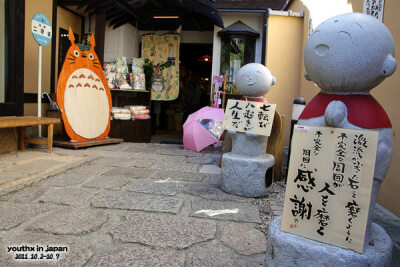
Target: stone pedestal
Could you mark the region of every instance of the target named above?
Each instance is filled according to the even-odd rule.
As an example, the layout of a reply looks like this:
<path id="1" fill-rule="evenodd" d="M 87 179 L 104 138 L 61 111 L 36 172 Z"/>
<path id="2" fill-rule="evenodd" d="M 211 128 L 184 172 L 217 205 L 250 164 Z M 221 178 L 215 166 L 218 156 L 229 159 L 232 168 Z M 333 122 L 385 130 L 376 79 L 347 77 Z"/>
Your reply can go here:
<path id="1" fill-rule="evenodd" d="M 225 192 L 247 197 L 259 197 L 268 195 L 269 190 L 266 186 L 266 179 L 272 179 L 273 175 L 274 157 L 269 154 L 262 154 L 256 157 L 250 157 L 243 155 L 239 155 L 231 152 L 223 154 L 222 163 L 222 176 L 223 174 L 222 188 Z M 272 183 L 268 186 L 272 185 Z"/>
<path id="2" fill-rule="evenodd" d="M 392 254 L 392 241 L 384 229 L 380 226 L 376 224 L 372 224 L 371 229 L 370 242 L 365 245 L 363 253 L 360 254 L 351 250 L 341 248 L 316 241 L 287 233 L 280 230 L 281 216 L 270 223 L 268 234 L 266 260 L 266 266 L 274 267 L 275 266 L 283 267 L 288 266 L 330 266 L 334 267 L 343 266 L 349 267 L 370 266 L 390 266 Z"/>

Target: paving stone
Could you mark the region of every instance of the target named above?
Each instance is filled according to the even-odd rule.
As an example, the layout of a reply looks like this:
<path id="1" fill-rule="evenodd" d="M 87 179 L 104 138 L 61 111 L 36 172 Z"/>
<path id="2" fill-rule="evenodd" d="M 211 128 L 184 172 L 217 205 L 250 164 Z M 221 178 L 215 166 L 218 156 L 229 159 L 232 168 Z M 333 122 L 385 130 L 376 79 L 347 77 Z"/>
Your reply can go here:
<path id="1" fill-rule="evenodd" d="M 248 222 L 261 223 L 257 206 L 247 203 L 236 202 L 226 201 L 218 201 L 200 200 L 198 201 L 192 201 L 192 211 L 191 216 L 196 217 L 217 219 L 224 220 L 228 220 L 242 222 Z"/>
<path id="2" fill-rule="evenodd" d="M 57 167 L 64 164 L 63 162 L 59 161 L 44 159 L 37 159 L 39 160 L 35 160 L 19 164 L 13 167 L 7 169 L 7 172 L 12 172 L 23 173 L 29 175 L 30 175 L 45 171 L 48 169 Z"/>
<path id="3" fill-rule="evenodd" d="M 126 147 L 126 143 L 125 143 L 121 142 L 123 143 L 114 144 L 110 144 L 102 146 L 96 146 L 88 148 L 88 150 L 101 151 L 123 151 Z"/>
<path id="4" fill-rule="evenodd" d="M 100 157 L 100 158 L 95 159 L 89 163 L 92 165 L 109 166 L 114 167 L 129 167 L 131 162 L 128 160 L 122 160 L 119 158 L 104 157 Z"/>
<path id="5" fill-rule="evenodd" d="M 153 151 L 151 144 L 143 143 L 127 143 L 123 144 L 126 145 L 121 149 L 126 152 L 143 153 L 152 153 L 152 149 Z"/>
<path id="6" fill-rule="evenodd" d="M 85 174 L 94 175 L 98 175 L 111 170 L 114 168 L 112 167 L 107 166 L 91 165 L 84 165 L 86 166 L 82 166 L 75 168 L 71 169 L 70 172 L 75 173 Z"/>
<path id="7" fill-rule="evenodd" d="M 216 223 L 212 221 L 196 219 L 187 217 L 170 215 L 146 213 L 129 213 L 121 223 L 113 224 L 110 228 L 110 233 L 115 240 L 132 243 L 136 243 L 165 248 L 172 247 L 180 249 L 187 248 L 193 244 L 213 239 L 216 232 Z"/>
<path id="8" fill-rule="evenodd" d="M 22 232 L 19 236 L 15 237 L 12 240 L 2 241 L 3 248 L 12 245 L 22 245 L 26 244 L 37 245 L 42 245 L 46 250 L 47 246 L 67 246 L 68 251 L 59 253 L 60 257 L 58 260 L 28 261 L 24 263 L 13 260 L 16 254 L 9 253 L 4 249 L 0 249 L 0 266 L 54 266 L 54 265 L 63 267 L 78 266 L 84 266 L 94 254 L 94 252 L 82 242 L 80 242 L 75 236 L 67 236 L 51 235 L 42 233 Z"/>
<path id="9" fill-rule="evenodd" d="M 180 209 L 183 203 L 183 200 L 174 197 L 160 196 L 126 192 L 116 191 L 106 191 L 98 194 L 89 201 L 93 207 L 100 208 L 120 209 L 133 210 L 147 211 L 158 212 L 163 212 L 176 214 Z"/>
<path id="10" fill-rule="evenodd" d="M 249 256 L 237 255 L 231 250 L 225 247 L 215 240 L 214 241 L 206 243 L 201 246 L 197 246 L 193 248 L 190 248 L 187 254 L 186 263 L 187 266 L 210 266 L 214 267 L 227 266 L 233 267 L 242 266 L 250 267 L 251 266 L 256 266 L 258 267 L 265 266 L 265 255 L 257 255 Z"/>
<path id="11" fill-rule="evenodd" d="M 46 192 L 38 201 L 41 202 L 47 202 L 56 204 L 71 205 L 87 205 L 88 201 L 98 190 L 93 189 L 73 188 L 55 188 Z"/>
<path id="12" fill-rule="evenodd" d="M 205 174 L 205 177 L 202 182 L 205 183 L 220 185 L 222 184 L 222 178 L 223 180 L 222 174 Z"/>
<path id="13" fill-rule="evenodd" d="M 199 165 L 194 163 L 177 162 L 165 161 L 160 161 L 162 162 L 157 162 L 153 164 L 150 168 L 151 169 L 166 171 L 170 171 L 189 172 L 197 172 Z"/>
<path id="14" fill-rule="evenodd" d="M 116 168 L 111 170 L 104 173 L 104 175 L 111 176 L 122 176 L 134 178 L 146 178 L 149 176 L 150 172 L 148 169 L 142 168 L 129 167 L 129 168 L 122 167 L 120 168 Z"/>
<path id="15" fill-rule="evenodd" d="M 95 176 L 89 179 L 83 186 L 83 187 L 90 188 L 95 188 L 111 190 L 119 190 L 130 181 L 130 178 L 126 177 L 110 176 L 102 175 L 98 175 L 100 176 Z"/>
<path id="16" fill-rule="evenodd" d="M 193 195 L 198 196 L 204 199 L 214 200 L 225 201 L 236 201 L 247 202 L 251 201 L 251 199 L 230 194 L 223 192 L 218 185 L 213 184 L 201 183 L 203 184 L 193 183 L 189 183 L 184 186 L 183 191 L 184 192 Z"/>
<path id="17" fill-rule="evenodd" d="M 177 194 L 183 186 L 183 184 L 175 181 L 168 181 L 168 179 L 164 180 L 155 180 L 143 179 L 139 179 L 134 181 L 126 187 L 126 190 L 134 192 L 147 193 L 160 195 L 164 195 L 173 196 Z"/>
<path id="18" fill-rule="evenodd" d="M 200 173 L 213 174 L 221 174 L 221 168 L 216 165 L 203 165 L 200 169 L 199 171 Z"/>
<path id="19" fill-rule="evenodd" d="M 20 178 L 27 176 L 25 175 L 27 174 L 15 172 L 1 171 L 0 174 L 0 185 Z"/>
<path id="20" fill-rule="evenodd" d="M 266 252 L 266 238 L 263 232 L 253 228 L 246 225 L 236 223 L 232 223 L 225 226 L 222 231 L 221 238 L 222 243 L 236 251 L 238 254 L 245 255 L 251 255 L 258 254 Z"/>
<path id="21" fill-rule="evenodd" d="M 196 156 L 200 155 L 196 152 L 189 150 L 184 150 L 183 147 L 181 148 L 162 148 L 157 150 L 156 152 L 157 154 L 168 155 L 172 155 L 189 156 Z"/>
<path id="22" fill-rule="evenodd" d="M 207 175 L 193 172 L 189 172 L 169 171 L 154 171 L 149 177 L 149 178 L 154 179 L 160 179 L 164 180 L 166 179 L 182 181 L 199 182 L 203 180 L 206 176 Z"/>
<path id="23" fill-rule="evenodd" d="M 64 187 L 81 184 L 87 180 L 91 175 L 90 174 L 78 173 L 64 173 L 60 174 L 45 180 L 45 181 L 40 182 L 41 185 L 53 186 L 60 187 Z"/>
<path id="24" fill-rule="evenodd" d="M 92 232 L 97 231 L 103 224 L 107 222 L 108 217 L 104 212 L 87 209 L 79 209 L 67 207 L 59 210 L 47 216 L 40 218 L 36 220 L 25 229 L 29 230 L 40 231 L 53 234 L 60 235 L 83 235 Z"/>
<path id="25" fill-rule="evenodd" d="M 17 203 L 9 202 L 0 202 L 0 230 L 8 230 L 15 227 L 37 215 L 43 212 L 49 211 L 49 210 L 54 208 L 54 206 L 43 205 L 37 204 Z"/>
<path id="26" fill-rule="evenodd" d="M 131 166 L 139 168 L 147 168 L 151 166 L 156 160 L 154 159 L 151 160 L 147 159 L 136 159 L 131 162 L 130 163 Z"/>
<path id="27" fill-rule="evenodd" d="M 30 203 L 36 200 L 49 190 L 49 188 L 44 186 L 29 186 L 31 187 L 26 187 L 20 190 L 12 192 L 2 197 L 1 200 L 5 200 L 17 202 L 26 202 Z"/>
<path id="28" fill-rule="evenodd" d="M 187 162 L 191 163 L 206 164 L 210 164 L 215 163 L 215 160 L 212 158 L 205 157 L 201 156 L 197 156 L 193 157 L 189 157 L 187 158 Z"/>
<path id="29" fill-rule="evenodd" d="M 183 251 L 156 249 L 145 247 L 125 247 L 111 252 L 102 258 L 95 266 L 107 266 L 120 267 L 125 266 L 129 267 L 148 266 L 168 266 L 172 267 L 177 266 L 184 266 L 185 260 L 185 254 Z"/>

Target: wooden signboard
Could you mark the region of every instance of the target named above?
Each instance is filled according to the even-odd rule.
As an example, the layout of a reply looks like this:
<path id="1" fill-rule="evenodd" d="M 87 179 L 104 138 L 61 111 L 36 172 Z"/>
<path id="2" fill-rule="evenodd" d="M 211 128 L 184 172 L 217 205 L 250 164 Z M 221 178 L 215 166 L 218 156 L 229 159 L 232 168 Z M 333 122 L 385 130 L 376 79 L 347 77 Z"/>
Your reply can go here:
<path id="1" fill-rule="evenodd" d="M 110 112 L 112 105 L 110 91 L 100 62 L 94 50 L 95 44 L 94 34 L 91 38 L 91 46 L 89 51 L 81 51 L 79 47 L 75 44 L 75 39 L 71 29 L 69 26 L 69 39 L 72 45 L 69 49 L 59 77 L 57 89 L 57 102 L 60 108 L 66 132 L 72 141 L 77 141 L 100 140 L 108 136 L 110 129 Z"/>
<path id="2" fill-rule="evenodd" d="M 224 128 L 234 130 L 240 132 L 250 132 L 258 135 L 269 136 L 271 132 L 276 106 L 276 104 L 263 103 L 263 102 L 246 101 L 229 99 L 227 105 L 225 112 L 224 124 Z"/>
<path id="3" fill-rule="evenodd" d="M 362 254 L 369 208 L 378 138 L 378 132 L 376 131 L 322 127 L 300 126 L 296 125 L 294 129 L 286 191 L 281 226 L 281 230 L 287 232 L 337 246 L 351 249 Z"/>

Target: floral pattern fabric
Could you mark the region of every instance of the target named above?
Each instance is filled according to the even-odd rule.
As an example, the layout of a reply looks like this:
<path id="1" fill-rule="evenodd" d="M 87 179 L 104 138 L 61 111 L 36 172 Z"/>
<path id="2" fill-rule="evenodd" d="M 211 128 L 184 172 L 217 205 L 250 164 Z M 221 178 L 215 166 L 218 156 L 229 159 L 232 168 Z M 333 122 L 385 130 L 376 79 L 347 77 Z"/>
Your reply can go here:
<path id="1" fill-rule="evenodd" d="M 170 34 L 160 35 L 151 34 L 147 35 L 144 35 L 142 39 L 142 58 L 149 58 L 154 64 L 168 62 L 170 63 L 170 67 L 165 68 L 162 71 L 156 68 L 152 79 L 151 96 L 151 100 L 167 101 L 176 99 L 179 94 L 179 52 L 180 36 L 177 34 Z"/>

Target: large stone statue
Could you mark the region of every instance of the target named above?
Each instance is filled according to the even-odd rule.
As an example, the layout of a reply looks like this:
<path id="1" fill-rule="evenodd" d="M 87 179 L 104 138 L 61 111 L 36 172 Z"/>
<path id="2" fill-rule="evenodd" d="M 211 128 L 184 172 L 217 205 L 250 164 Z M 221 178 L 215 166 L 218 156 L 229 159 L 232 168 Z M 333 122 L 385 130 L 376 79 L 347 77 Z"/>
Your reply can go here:
<path id="1" fill-rule="evenodd" d="M 359 13 L 348 13 L 328 20 L 319 26 L 307 41 L 304 57 L 306 71 L 305 75 L 306 79 L 313 81 L 321 88 L 321 92 L 308 104 L 299 119 L 298 124 L 304 125 L 323 126 L 357 129 L 373 129 L 379 131 L 378 148 L 376 160 L 373 187 L 371 198 L 366 237 L 369 236 L 372 214 L 380 186 L 386 175 L 392 158 L 392 128 L 390 120 L 384 110 L 369 92 L 394 72 L 396 68 L 394 41 L 390 32 L 384 24 L 371 16 Z"/>
<path id="2" fill-rule="evenodd" d="M 274 157 L 266 152 L 268 137 L 254 134 L 249 132 L 243 133 L 227 130 L 232 139 L 232 151 L 223 155 L 222 162 L 222 172 L 223 176 L 222 189 L 226 192 L 248 197 L 256 197 L 268 195 L 268 189 L 265 184 L 266 175 L 273 176 L 272 167 L 274 164 Z M 242 67 L 238 72 L 235 81 L 235 85 L 243 96 L 243 100 L 259 102 L 267 102 L 264 96 L 270 89 L 270 88 L 276 81 L 269 70 L 264 65 L 257 63 L 251 63 Z"/>
<path id="3" fill-rule="evenodd" d="M 331 18 L 317 27 L 308 40 L 304 51 L 305 77 L 315 83 L 321 90 L 306 107 L 299 119 L 298 124 L 305 125 L 337 127 L 355 129 L 373 129 L 379 131 L 378 146 L 372 192 L 363 254 L 321 243 L 285 233 L 279 230 L 279 220 L 274 220 L 269 227 L 269 244 L 267 250 L 267 266 L 292 266 L 294 262 L 300 266 L 314 264 L 318 266 L 386 266 L 390 263 L 392 242 L 383 228 L 375 224 L 370 225 L 372 214 L 381 183 L 385 177 L 391 161 L 392 153 L 392 127 L 389 119 L 383 108 L 379 104 L 370 94 L 371 90 L 394 72 L 396 68 L 394 41 L 390 32 L 384 24 L 371 16 L 359 13 L 348 13 Z M 306 255 L 300 255 L 294 250 L 301 250 L 306 251 Z"/>

